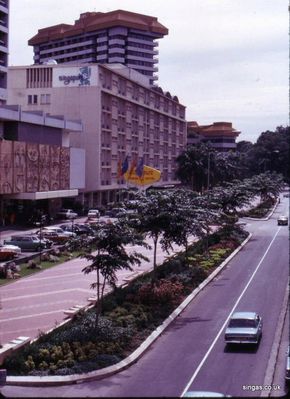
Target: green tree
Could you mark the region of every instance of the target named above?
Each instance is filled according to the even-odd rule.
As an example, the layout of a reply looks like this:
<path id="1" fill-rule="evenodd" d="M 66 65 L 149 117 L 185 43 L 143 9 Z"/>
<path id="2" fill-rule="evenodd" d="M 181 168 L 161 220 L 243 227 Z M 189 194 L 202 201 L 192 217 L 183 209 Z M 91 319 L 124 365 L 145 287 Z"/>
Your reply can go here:
<path id="1" fill-rule="evenodd" d="M 152 284 L 154 285 L 156 281 L 157 255 L 157 247 L 159 242 L 164 250 L 169 251 L 169 241 L 162 239 L 168 230 L 177 209 L 173 207 L 173 203 L 172 202 L 173 196 L 171 191 L 153 190 L 149 190 L 146 194 L 142 193 L 137 194 L 136 198 L 137 200 L 136 208 L 138 211 L 138 225 L 136 224 L 139 232 L 144 235 L 150 237 L 153 241 L 153 265 Z"/>
<path id="2" fill-rule="evenodd" d="M 195 191 L 202 192 L 204 187 L 207 187 L 207 183 L 208 161 L 209 152 L 213 151 L 209 146 L 203 143 L 198 144 L 190 146 L 182 153 L 176 158 L 177 166 L 176 177 L 184 184 L 190 187 Z"/>
<path id="3" fill-rule="evenodd" d="M 216 207 L 220 209 L 223 221 L 227 224 L 231 224 L 236 221 L 237 217 L 237 208 L 240 208 L 245 205 L 248 204 L 253 196 L 253 194 L 246 183 L 242 181 L 236 180 L 232 182 L 229 182 L 223 186 L 215 187 L 209 194 L 211 201 Z"/>
<path id="4" fill-rule="evenodd" d="M 173 243 L 185 247 L 185 258 L 187 255 L 190 238 L 197 237 L 201 238 L 204 234 L 203 227 L 201 221 L 204 210 L 199 207 L 198 200 L 199 196 L 195 193 L 189 190 L 183 189 L 179 189 L 171 192 L 170 196 L 171 200 L 169 206 L 170 218 L 168 226 L 163 235 L 162 240 L 165 249 L 171 248 Z"/>
<path id="5" fill-rule="evenodd" d="M 126 250 L 125 245 L 129 244 L 147 246 L 142 237 L 124 223 L 106 224 L 96 229 L 94 238 L 84 241 L 79 241 L 78 247 L 84 249 L 80 256 L 89 261 L 89 264 L 83 268 L 83 274 L 96 273 L 96 282 L 91 284 L 91 288 L 96 289 L 97 295 L 97 299 L 95 307 L 96 311 L 95 325 L 97 329 L 99 317 L 102 311 L 104 292 L 106 284 L 115 287 L 117 277 L 116 272 L 122 269 L 132 270 L 132 266 L 136 264 L 139 266 L 142 260 L 149 260 L 140 253 L 133 251 L 129 253 Z"/>
<path id="6" fill-rule="evenodd" d="M 283 175 L 285 181 L 289 182 L 289 160 L 290 138 L 290 131 L 289 127 L 278 126 L 275 131 L 268 131 L 261 133 L 256 142 L 251 148 L 249 145 L 248 151 L 244 152 L 244 155 L 249 168 L 249 173 L 248 177 L 266 172 L 266 171 L 280 173 Z"/>
<path id="7" fill-rule="evenodd" d="M 247 184 L 248 190 L 251 190 L 255 195 L 259 195 L 262 202 L 272 198 L 276 198 L 281 190 L 283 182 L 283 177 L 281 174 L 266 172 L 252 177 L 251 179 L 247 180 Z"/>

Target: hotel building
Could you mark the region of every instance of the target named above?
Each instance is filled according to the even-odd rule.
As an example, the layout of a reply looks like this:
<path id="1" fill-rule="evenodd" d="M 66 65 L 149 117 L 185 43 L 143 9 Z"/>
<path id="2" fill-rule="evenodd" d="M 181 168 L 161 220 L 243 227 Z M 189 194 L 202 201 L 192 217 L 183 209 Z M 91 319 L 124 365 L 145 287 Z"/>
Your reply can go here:
<path id="1" fill-rule="evenodd" d="M 208 143 L 215 149 L 220 152 L 235 151 L 236 149 L 236 138 L 241 133 L 232 127 L 232 123 L 228 122 L 215 122 L 209 125 L 200 125 L 195 121 L 191 121 L 187 123 L 187 145 L 193 145 L 201 142 Z"/>
<path id="2" fill-rule="evenodd" d="M 34 64 L 44 64 L 54 59 L 58 64 L 79 62 L 84 63 L 96 63 L 103 64 L 120 63 L 129 67 L 148 77 L 152 85 L 158 78 L 156 73 L 158 70 L 158 44 L 157 40 L 168 34 L 168 29 L 158 22 L 157 18 L 149 16 L 121 10 L 117 10 L 106 13 L 98 12 L 88 12 L 81 14 L 79 19 L 75 21 L 74 25 L 62 24 L 39 29 L 37 34 L 29 40 L 28 44 L 34 47 Z"/>
<path id="3" fill-rule="evenodd" d="M 48 114 L 63 114 L 66 118 L 83 120 L 83 134 L 72 137 L 71 144 L 75 147 L 84 148 L 86 155 L 86 182 L 79 199 L 86 208 L 117 200 L 120 189 L 128 187 L 126 183 L 118 174 L 118 163 L 128 157 L 130 162 L 139 160 L 143 158 L 146 165 L 159 169 L 162 173 L 159 185 L 176 184 L 175 171 L 176 167 L 175 159 L 186 146 L 186 137 L 185 106 L 179 103 L 178 98 L 160 88 L 151 86 L 149 78 L 132 69 L 119 64 L 104 65 L 87 63 L 87 64 L 38 65 L 9 68 L 8 93 L 9 104 L 19 103 L 26 111 L 42 110 Z"/>

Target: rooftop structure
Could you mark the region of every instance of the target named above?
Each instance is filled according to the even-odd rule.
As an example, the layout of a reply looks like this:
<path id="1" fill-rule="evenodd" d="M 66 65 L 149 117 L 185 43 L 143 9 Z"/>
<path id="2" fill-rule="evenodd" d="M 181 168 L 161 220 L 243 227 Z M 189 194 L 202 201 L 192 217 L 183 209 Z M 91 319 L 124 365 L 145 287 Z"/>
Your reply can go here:
<path id="1" fill-rule="evenodd" d="M 187 136 L 188 140 L 187 145 L 196 144 L 200 142 L 205 142 L 210 143 L 212 147 L 219 151 L 224 152 L 236 149 L 236 139 L 240 133 L 232 127 L 232 123 L 228 122 L 215 122 L 209 125 L 199 125 L 196 121 L 192 121 L 187 123 Z"/>
<path id="2" fill-rule="evenodd" d="M 98 12 L 88 12 L 81 14 L 79 19 L 75 21 L 74 25 L 62 24 L 40 29 L 37 34 L 28 41 L 29 45 L 33 46 L 34 50 L 34 60 L 35 64 L 44 64 L 48 62 L 65 63 L 74 63 L 79 62 L 86 63 L 90 62 L 95 63 L 120 63 L 134 69 L 150 78 L 150 83 L 153 84 L 158 78 L 155 73 L 158 71 L 158 52 L 157 48 L 158 44 L 157 40 L 168 34 L 168 29 L 158 22 L 157 18 L 145 15 L 122 10 L 117 10 L 106 13 Z"/>

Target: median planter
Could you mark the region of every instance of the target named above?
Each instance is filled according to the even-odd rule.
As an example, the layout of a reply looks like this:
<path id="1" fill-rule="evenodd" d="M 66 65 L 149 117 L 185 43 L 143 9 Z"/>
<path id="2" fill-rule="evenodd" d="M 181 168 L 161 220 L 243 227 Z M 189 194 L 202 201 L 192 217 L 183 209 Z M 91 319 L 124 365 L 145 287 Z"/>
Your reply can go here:
<path id="1" fill-rule="evenodd" d="M 187 252 L 186 258 L 184 253 L 172 257 L 157 268 L 157 283 L 152 287 L 150 273 L 138 277 L 124 288 L 117 288 L 105 297 L 102 315 L 96 330 L 95 325 L 95 312 L 93 307 L 86 312 L 80 312 L 68 323 L 41 337 L 35 342 L 7 358 L 4 365 L 9 375 L 56 376 L 86 373 L 113 365 L 123 360 L 138 348 L 153 331 L 165 321 L 184 300 L 191 293 L 237 248 L 247 235 L 244 231 L 234 227 L 231 234 L 221 231 L 210 236 L 208 256 L 202 252 L 203 245 L 199 242 L 191 246 Z"/>

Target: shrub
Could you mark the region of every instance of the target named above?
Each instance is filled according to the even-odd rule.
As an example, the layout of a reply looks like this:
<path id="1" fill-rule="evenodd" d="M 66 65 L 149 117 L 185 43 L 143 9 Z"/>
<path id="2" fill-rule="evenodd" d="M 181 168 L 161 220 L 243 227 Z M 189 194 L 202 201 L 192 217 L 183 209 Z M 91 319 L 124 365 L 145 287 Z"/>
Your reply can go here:
<path id="1" fill-rule="evenodd" d="M 183 289 L 183 285 L 179 282 L 174 282 L 167 280 L 161 279 L 154 287 L 150 284 L 145 284 L 139 289 L 138 296 L 140 302 L 146 304 L 163 303 L 167 303 L 172 301 L 178 298 L 181 294 Z"/>
<path id="2" fill-rule="evenodd" d="M 198 285 L 208 276 L 207 271 L 203 268 L 199 266 L 194 268 L 193 268 L 191 272 L 192 278 L 193 283 L 197 286 Z"/>

